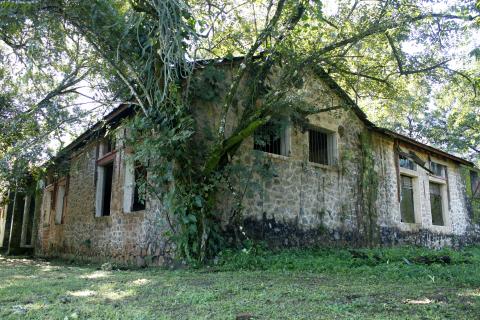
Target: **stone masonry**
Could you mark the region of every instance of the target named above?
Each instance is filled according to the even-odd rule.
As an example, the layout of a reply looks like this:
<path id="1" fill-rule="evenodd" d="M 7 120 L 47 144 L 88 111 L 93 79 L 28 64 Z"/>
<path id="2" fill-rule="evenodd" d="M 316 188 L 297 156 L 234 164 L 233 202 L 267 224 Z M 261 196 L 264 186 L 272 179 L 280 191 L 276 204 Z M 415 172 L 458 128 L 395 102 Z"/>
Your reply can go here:
<path id="1" fill-rule="evenodd" d="M 436 247 L 460 245 L 478 240 L 478 227 L 473 224 L 467 209 L 468 205 L 460 168 L 468 162 L 403 137 L 374 127 L 340 89 L 330 82 L 306 78 L 304 87 L 299 90 L 306 100 L 320 107 L 340 106 L 338 109 L 309 116 L 308 128 L 291 124 L 286 130 L 285 141 L 288 151 L 285 155 L 272 154 L 254 149 L 253 138 L 246 139 L 233 162 L 242 166 L 250 173 L 244 195 L 241 199 L 243 228 L 239 231 L 246 237 L 266 241 L 274 246 L 337 245 L 361 246 L 367 243 L 367 228 L 374 228 L 375 243 L 381 245 L 414 244 Z M 85 139 L 84 143 L 68 151 L 69 165 L 67 171 L 60 175 L 51 174 L 43 183 L 36 201 L 35 231 L 35 252 L 39 255 L 114 261 L 124 263 L 161 265 L 172 257 L 173 249 L 164 234 L 165 226 L 160 217 L 162 210 L 161 203 L 148 198 L 145 211 L 125 212 L 126 176 L 129 153 L 123 138 L 125 133 L 121 126 L 117 126 L 114 151 L 108 155 L 113 161 L 113 172 L 110 215 L 97 216 L 96 196 L 103 137 L 99 135 Z M 365 148 L 360 137 L 363 133 L 371 135 L 375 175 L 378 182 L 372 210 L 366 211 L 364 190 L 362 186 L 365 170 L 362 166 Z M 330 152 L 332 159 L 328 165 L 309 162 L 309 128 L 315 128 L 329 133 L 335 143 Z M 412 177 L 415 185 L 415 223 L 401 223 L 399 188 L 399 177 L 402 173 Z M 197 138 L 200 142 L 207 139 L 207 134 L 219 121 L 218 103 L 202 103 L 193 111 L 198 127 Z M 442 178 L 436 177 L 420 166 L 410 173 L 398 166 L 398 152 L 411 153 L 428 165 L 432 160 L 447 167 L 448 176 Z M 441 184 L 444 195 L 444 226 L 432 225 L 429 190 L 429 181 Z M 230 192 L 224 192 L 220 206 L 224 215 L 223 227 L 228 232 L 232 204 L 239 199 Z M 55 197 L 59 190 L 65 190 L 62 215 L 58 217 Z M 258 168 L 259 162 L 263 168 L 268 167 L 272 175 L 267 179 Z M 237 118 L 239 113 L 231 111 L 230 120 Z M 243 188 L 245 181 L 238 180 L 237 188 Z M 7 215 L 3 212 L 0 222 L 5 221 Z M 227 133 L 233 129 L 227 125 Z"/>

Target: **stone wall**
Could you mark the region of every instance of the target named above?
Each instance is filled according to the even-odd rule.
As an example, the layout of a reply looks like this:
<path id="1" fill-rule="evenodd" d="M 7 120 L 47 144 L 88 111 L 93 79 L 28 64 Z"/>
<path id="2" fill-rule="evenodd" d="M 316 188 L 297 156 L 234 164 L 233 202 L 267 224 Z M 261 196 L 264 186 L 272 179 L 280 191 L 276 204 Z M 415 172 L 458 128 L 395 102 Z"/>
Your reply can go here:
<path id="1" fill-rule="evenodd" d="M 447 169 L 447 178 L 439 179 L 418 165 L 413 174 L 417 175 L 415 179 L 418 187 L 418 196 L 415 200 L 419 202 L 416 209 L 416 223 L 401 223 L 401 218 L 398 187 L 399 187 L 397 175 L 403 173 L 401 168 L 397 174 L 398 165 L 394 160 L 399 156 L 394 150 L 394 140 L 377 133 L 376 138 L 376 155 L 378 166 L 377 170 L 380 174 L 379 199 L 377 204 L 379 215 L 379 224 L 381 231 L 381 239 L 384 244 L 405 244 L 409 243 L 437 247 L 448 245 L 459 245 L 473 241 L 477 236 L 472 230 L 472 222 L 468 215 L 465 193 L 465 185 L 460 172 L 461 168 L 459 164 L 438 155 L 430 154 L 420 148 L 400 143 L 399 147 L 402 151 L 413 152 L 428 165 L 429 160 L 445 165 Z M 433 225 L 430 209 L 429 181 L 445 183 L 448 190 L 446 196 L 447 200 L 444 208 L 445 226 Z"/>
<path id="2" fill-rule="evenodd" d="M 293 126 L 288 129 L 290 153 L 284 156 L 253 150 L 253 138 L 248 139 L 240 148 L 237 162 L 244 166 L 246 171 L 252 170 L 251 177 L 238 178 L 236 196 L 226 191 L 222 205 L 225 221 L 231 220 L 238 195 L 245 193 L 242 200 L 244 224 L 242 230 L 237 230 L 236 235 L 244 233 L 249 238 L 266 241 L 275 246 L 342 244 L 361 246 L 374 243 L 387 245 L 400 244 L 415 244 L 433 247 L 448 245 L 455 246 L 475 242 L 479 234 L 468 215 L 465 193 L 465 183 L 462 179 L 458 163 L 404 142 L 397 146 L 405 152 L 412 151 L 428 165 L 431 160 L 447 166 L 447 179 L 438 179 L 419 166 L 416 171 L 418 187 L 416 214 L 419 219 L 412 224 L 401 222 L 398 176 L 398 157 L 394 138 L 366 126 L 350 108 L 341 109 L 309 116 L 309 126 L 334 132 L 337 140 L 336 165 L 323 165 L 309 162 L 308 133 L 304 128 Z M 366 146 L 362 145 L 360 134 L 368 132 L 372 133 L 372 148 L 375 172 L 378 183 L 372 213 L 365 206 L 366 197 L 362 182 L 364 172 L 362 151 Z M 348 104 L 320 81 L 306 81 L 307 85 L 302 89 L 305 98 L 320 108 Z M 444 208 L 445 226 L 433 226 L 430 209 L 429 180 L 446 184 L 448 199 Z M 260 173 L 267 165 L 273 173 L 273 177 L 266 177 Z M 230 233 L 232 228 L 227 222 L 225 227 Z M 370 221 L 373 234 L 369 235 Z"/>
<path id="3" fill-rule="evenodd" d="M 356 246 L 362 246 L 369 243 L 366 231 L 368 213 L 363 205 L 364 197 L 361 185 L 362 159 L 359 134 L 367 129 L 352 112 L 343 111 L 339 114 L 321 114 L 310 118 L 311 126 L 335 130 L 338 140 L 338 164 L 328 166 L 308 162 L 308 134 L 295 127 L 291 131 L 291 154 L 287 157 L 253 150 L 253 140 L 248 141 L 242 148 L 240 162 L 249 167 L 258 160 L 271 166 L 275 177 L 265 178 L 254 171 L 250 184 L 256 186 L 256 190 L 246 194 L 243 204 L 245 222 L 243 231 L 251 238 L 266 241 L 275 246 L 319 245 L 326 244 L 345 244 Z M 386 245 L 411 244 L 433 247 L 458 246 L 478 241 L 480 234 L 468 215 L 464 184 L 458 163 L 407 144 L 400 144 L 401 149 L 408 152 L 412 151 L 428 164 L 430 160 L 445 165 L 447 169 L 447 177 L 441 180 L 419 166 L 415 171 L 418 188 L 416 212 L 417 218 L 414 224 L 401 222 L 399 187 L 397 176 L 398 155 L 395 151 L 393 138 L 373 132 L 374 171 L 379 181 L 374 208 L 374 243 Z M 445 195 L 446 201 L 444 208 L 445 226 L 433 225 L 430 208 L 429 181 L 445 183 L 448 190 Z M 235 200 L 229 197 L 230 207 Z"/>
<path id="4" fill-rule="evenodd" d="M 169 256 L 170 247 L 162 235 L 163 228 L 155 216 L 160 209 L 158 203 L 151 201 L 147 202 L 147 210 L 125 213 L 123 209 L 124 183 L 126 155 L 122 140 L 122 132 L 118 129 L 117 149 L 114 160 L 114 168 L 110 215 L 97 217 L 95 211 L 97 157 L 100 140 L 93 141 L 72 157 L 69 170 L 68 185 L 63 223 L 57 225 L 54 220 L 54 212 L 51 213 L 49 221 L 45 221 L 44 212 L 41 213 L 38 229 L 38 245 L 35 252 L 40 255 L 70 257 L 78 257 L 96 260 L 107 260 L 140 265 L 149 264 L 164 264 L 164 256 Z"/>
<path id="5" fill-rule="evenodd" d="M 361 162 L 360 135 L 366 128 L 352 111 L 341 110 L 310 116 L 310 125 L 315 128 L 326 129 L 335 134 L 337 141 L 336 164 L 326 165 L 309 162 L 308 132 L 296 127 L 291 127 L 291 153 L 287 156 L 270 154 L 260 151 L 253 150 L 253 139 L 249 139 L 242 147 L 240 162 L 249 167 L 252 163 L 260 161 L 270 166 L 274 176 L 266 179 L 256 171 L 250 184 L 258 186 L 258 190 L 246 194 L 243 204 L 246 230 L 250 237 L 257 239 L 264 239 L 278 246 L 305 245 L 318 245 L 323 243 L 340 242 L 354 243 L 356 239 L 359 246 L 363 243 L 362 216 L 362 209 L 360 192 Z"/>
<path id="6" fill-rule="evenodd" d="M 421 149 L 411 149 L 422 159 L 439 161 L 448 167 L 448 183 L 449 197 L 446 227 L 433 226 L 431 222 L 428 186 L 429 176 L 425 170 L 418 168 L 418 220 L 414 225 L 400 222 L 400 204 L 398 194 L 397 166 L 394 139 L 381 133 L 371 131 L 342 97 L 321 81 L 306 79 L 304 88 L 299 91 L 305 99 L 320 108 L 338 107 L 339 109 L 310 116 L 307 128 L 291 125 L 287 131 L 289 153 L 284 156 L 253 150 L 253 138 L 246 139 L 238 151 L 234 164 L 243 168 L 233 174 L 235 193 L 226 190 L 221 194 L 219 208 L 223 214 L 223 226 L 228 232 L 232 231 L 232 215 L 237 201 L 241 202 L 243 226 L 235 232 L 254 239 L 265 240 L 275 246 L 287 246 L 337 244 L 360 246 L 370 243 L 367 224 L 372 220 L 376 243 L 386 245 L 407 243 L 434 246 L 463 244 L 476 238 L 467 213 L 463 184 L 458 164 L 448 159 L 437 158 Z M 161 204 L 152 200 L 148 201 L 146 210 L 130 213 L 124 212 L 123 203 L 127 155 L 123 140 L 123 131 L 120 127 L 117 131 L 117 150 L 115 154 L 111 211 L 110 216 L 96 217 L 95 209 L 97 160 L 100 140 L 92 141 L 71 155 L 66 202 L 63 223 L 55 224 L 53 212 L 45 222 L 45 207 L 41 210 L 38 223 L 37 254 L 50 256 L 79 257 L 139 264 L 163 264 L 172 254 L 171 246 L 163 235 L 165 228 L 160 219 Z M 335 161 L 328 165 L 309 162 L 308 128 L 324 129 L 334 135 L 336 140 Z M 359 136 L 369 132 L 373 135 L 374 169 L 378 183 L 373 213 L 365 208 L 365 191 L 362 185 L 365 147 Z M 193 108 L 198 130 L 196 137 L 199 143 L 207 143 L 219 122 L 218 104 L 213 102 L 199 103 Z M 240 109 L 230 110 L 226 127 L 227 135 L 240 115 Z M 406 151 L 410 151 L 411 145 L 400 145 Z M 265 177 L 265 168 L 271 176 Z"/>

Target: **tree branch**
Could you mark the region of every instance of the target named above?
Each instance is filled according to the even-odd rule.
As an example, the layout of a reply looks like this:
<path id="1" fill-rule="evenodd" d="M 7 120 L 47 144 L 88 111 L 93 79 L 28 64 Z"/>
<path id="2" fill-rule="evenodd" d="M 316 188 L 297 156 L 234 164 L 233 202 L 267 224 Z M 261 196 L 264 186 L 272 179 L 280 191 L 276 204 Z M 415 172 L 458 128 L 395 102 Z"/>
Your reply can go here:
<path id="1" fill-rule="evenodd" d="M 411 70 L 405 70 L 404 67 L 401 56 L 402 54 L 397 49 L 392 38 L 389 34 L 388 32 L 385 32 L 386 37 L 392 50 L 392 53 L 397 63 L 398 68 L 400 76 L 401 75 L 409 75 L 419 73 L 427 72 L 438 68 L 444 66 L 447 62 L 448 64 L 449 60 L 445 60 L 441 62 L 435 64 L 431 66 L 419 69 Z"/>

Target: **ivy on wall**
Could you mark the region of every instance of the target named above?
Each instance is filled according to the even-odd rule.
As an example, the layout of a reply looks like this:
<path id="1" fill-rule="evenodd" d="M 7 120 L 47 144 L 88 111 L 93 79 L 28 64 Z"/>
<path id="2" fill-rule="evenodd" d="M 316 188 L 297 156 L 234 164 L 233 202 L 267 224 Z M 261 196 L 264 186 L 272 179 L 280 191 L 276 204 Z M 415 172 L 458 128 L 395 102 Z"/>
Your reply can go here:
<path id="1" fill-rule="evenodd" d="M 377 217 L 376 202 L 378 195 L 378 189 L 379 181 L 377 172 L 375 170 L 375 161 L 372 137 L 372 131 L 363 131 L 360 135 L 361 163 L 360 186 L 360 190 L 362 197 L 361 203 L 362 207 L 363 219 L 361 220 L 364 234 L 367 244 L 372 245 L 376 242 L 378 233 L 377 230 Z"/>
<path id="2" fill-rule="evenodd" d="M 473 223 L 478 224 L 480 223 L 480 198 L 477 191 L 477 197 L 474 193 L 474 190 L 472 190 L 472 172 L 477 172 L 478 175 L 480 175 L 480 170 L 474 169 L 470 167 L 462 166 L 460 171 L 462 176 L 465 188 L 468 205 L 468 209 Z"/>

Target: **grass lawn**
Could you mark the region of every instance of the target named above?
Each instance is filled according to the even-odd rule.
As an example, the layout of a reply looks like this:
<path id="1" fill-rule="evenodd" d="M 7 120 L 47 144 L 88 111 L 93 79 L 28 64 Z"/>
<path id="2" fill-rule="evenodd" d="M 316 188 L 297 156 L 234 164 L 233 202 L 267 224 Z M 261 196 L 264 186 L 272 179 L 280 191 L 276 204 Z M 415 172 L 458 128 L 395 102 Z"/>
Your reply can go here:
<path id="1" fill-rule="evenodd" d="M 0 319 L 237 319 L 333 319 L 480 319 L 480 247 L 474 247 L 457 252 L 446 250 L 436 252 L 423 249 L 407 248 L 349 251 L 345 250 L 292 250 L 273 253 L 257 250 L 241 253 L 224 253 L 215 266 L 192 270 L 168 270 L 156 268 L 104 271 L 97 265 L 70 264 L 66 262 L 4 257 L 0 255 Z"/>

